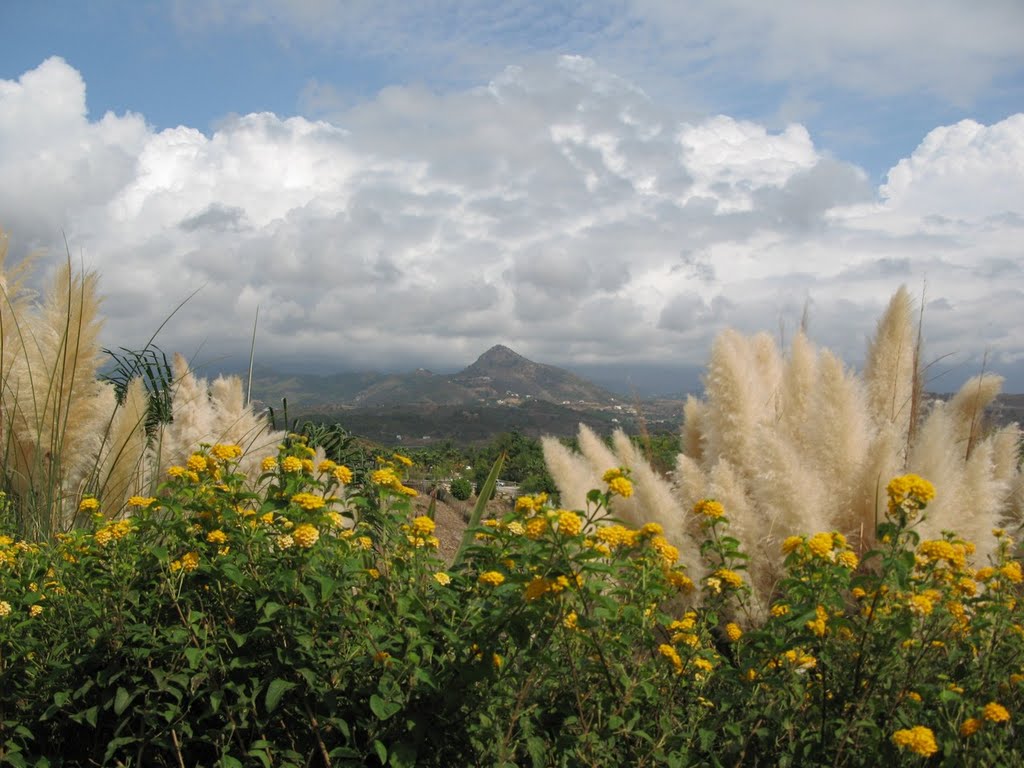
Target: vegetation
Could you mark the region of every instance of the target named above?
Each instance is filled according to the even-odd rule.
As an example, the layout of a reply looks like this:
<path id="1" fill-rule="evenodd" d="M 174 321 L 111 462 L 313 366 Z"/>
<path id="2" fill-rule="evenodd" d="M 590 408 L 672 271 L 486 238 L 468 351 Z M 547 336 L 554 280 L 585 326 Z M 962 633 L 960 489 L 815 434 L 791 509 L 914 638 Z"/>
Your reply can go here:
<path id="1" fill-rule="evenodd" d="M 701 532 L 685 512 L 702 497 L 718 498 L 732 513 L 734 534 L 749 555 L 755 611 L 763 617 L 784 570 L 779 546 L 786 537 L 812 531 L 840 531 L 862 552 L 877 546 L 874 534 L 885 513 L 885 485 L 891 477 L 908 472 L 934 479 L 938 494 L 920 534 L 935 539 L 951 529 L 978 545 L 972 561 L 981 568 L 997 548 L 988 531 L 1002 526 L 1018 532 L 1024 522 L 1024 477 L 1020 470 L 1020 429 L 1015 423 L 993 431 L 985 429 L 985 408 L 999 392 L 1002 378 L 986 373 L 969 380 L 952 399 L 925 408 L 922 392 L 924 376 L 919 327 L 915 327 L 913 305 L 905 289 L 898 290 L 881 319 L 862 374 L 851 372 L 830 350 L 817 350 L 804 333 L 797 334 L 785 358 L 767 333 L 748 338 L 728 329 L 714 342 L 702 400 L 691 397 L 686 404 L 682 449 L 676 460 L 674 480 L 666 481 L 622 432 L 613 436 L 611 448 L 582 426 L 576 453 L 552 438 L 544 441 L 545 457 L 565 505 L 579 506 L 606 466 L 623 464 L 632 470 L 637 489 L 636 498 L 620 507 L 620 514 L 634 525 L 657 520 L 690 561 L 697 559 Z"/>
<path id="2" fill-rule="evenodd" d="M 454 560 L 440 559 L 434 519 L 412 511 L 418 476 L 467 466 L 442 449 L 426 471 L 403 453 L 369 451 L 343 430 L 306 424 L 278 433 L 245 404 L 239 379 L 202 380 L 184 362 L 124 352 L 122 372 L 153 365 L 149 395 L 142 376 L 100 381 L 94 277 L 66 268 L 43 302 L 33 303 L 13 272 L 5 276 L 0 319 L 0 435 L 5 445 L 0 538 L 0 765 L 532 766 L 1020 764 L 1024 758 L 1018 735 L 1024 701 L 1024 571 L 1010 526 L 1020 526 L 1018 431 L 984 432 L 979 411 L 998 386 L 986 376 L 925 415 L 918 400 L 919 360 L 899 296 L 881 325 L 863 383 L 802 338 L 784 361 L 763 338 L 725 334 L 713 351 L 706 402 L 691 401 L 673 487 L 652 464 L 672 443 L 580 431 L 576 449 L 508 432 L 468 463 L 486 498 L 502 474 L 524 486 L 545 484 L 544 459 L 558 480 L 559 504 L 541 490 L 521 497 L 501 519 L 483 519 L 480 498 Z M 169 388 L 169 406 L 154 414 L 151 397 Z"/>
<path id="3" fill-rule="evenodd" d="M 468 500 L 472 494 L 473 485 L 467 478 L 459 477 L 452 480 L 450 487 L 451 494 L 456 499 L 462 501 Z"/>
<path id="4" fill-rule="evenodd" d="M 131 515 L 112 522 L 97 515 L 91 525 L 39 544 L 0 538 L 0 713 L 0 759 L 10 765 L 605 765 L 864 765 L 918 763 L 921 757 L 952 765 L 1015 764 L 1024 758 L 1013 728 L 1024 703 L 1022 571 L 1007 534 L 997 530 L 993 565 L 976 571 L 965 564 L 972 546 L 952 535 L 921 542 L 917 533 L 935 490 L 915 475 L 889 484 L 889 508 L 879 531 L 880 548 L 859 558 L 837 532 L 795 536 L 784 541 L 785 572 L 764 625 L 747 627 L 732 619 L 750 607 L 746 562 L 721 503 L 704 499 L 691 513 L 703 534 L 702 579 L 696 585 L 657 523 L 630 530 L 610 515 L 634 491 L 627 472 L 611 469 L 580 511 L 551 508 L 542 496 L 523 497 L 505 518 L 482 520 L 455 566 L 437 559 L 433 520 L 410 513 L 403 455 L 384 461 L 363 487 L 354 487 L 349 469 L 328 460 L 313 464 L 312 449 L 295 440 L 260 463 L 264 471 L 254 486 L 238 470 L 239 445 L 218 444 L 202 448 L 175 467 L 157 496 L 132 498 Z"/>

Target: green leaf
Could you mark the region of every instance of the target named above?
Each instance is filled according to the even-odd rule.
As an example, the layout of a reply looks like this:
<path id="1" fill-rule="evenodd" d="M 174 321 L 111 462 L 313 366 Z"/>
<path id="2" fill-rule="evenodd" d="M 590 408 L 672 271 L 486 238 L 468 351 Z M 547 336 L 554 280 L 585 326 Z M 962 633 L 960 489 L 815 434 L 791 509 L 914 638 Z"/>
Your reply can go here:
<path id="1" fill-rule="evenodd" d="M 370 708 L 374 715 L 380 720 L 387 720 L 399 711 L 403 707 L 399 702 L 387 702 L 377 694 L 373 694 L 370 698 Z"/>
<path id="2" fill-rule="evenodd" d="M 113 708 L 114 714 L 120 716 L 125 710 L 131 702 L 135 695 L 129 693 L 124 687 L 118 687 L 115 696 L 114 704 Z"/>
<path id="3" fill-rule="evenodd" d="M 265 699 L 265 707 L 268 713 L 273 712 L 278 705 L 282 696 L 298 684 L 278 678 L 272 680 L 268 687 Z"/>
<path id="4" fill-rule="evenodd" d="M 386 765 L 387 759 L 387 750 L 384 744 L 378 740 L 375 740 L 373 744 L 374 748 L 379 759 L 382 765 Z"/>
<path id="5" fill-rule="evenodd" d="M 492 496 L 502 467 L 507 457 L 507 453 L 503 452 L 495 461 L 481 489 L 460 545 L 452 564 L 453 569 L 461 564 L 467 550 L 473 543 L 477 527 L 478 527 L 487 502 Z"/>

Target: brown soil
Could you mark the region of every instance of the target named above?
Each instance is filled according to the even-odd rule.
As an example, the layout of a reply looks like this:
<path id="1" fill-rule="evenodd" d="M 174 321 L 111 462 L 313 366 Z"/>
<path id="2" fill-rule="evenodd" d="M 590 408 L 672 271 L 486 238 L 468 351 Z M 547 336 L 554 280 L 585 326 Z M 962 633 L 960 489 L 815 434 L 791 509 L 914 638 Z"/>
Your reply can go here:
<path id="1" fill-rule="evenodd" d="M 446 562 L 451 563 L 457 552 L 473 508 L 475 504 L 475 499 L 460 501 L 450 497 L 445 501 L 435 501 L 434 519 L 436 524 L 435 534 L 440 541 L 439 554 Z M 488 502 L 484 517 L 499 517 L 512 509 L 511 501 L 501 499 L 495 499 Z M 414 515 L 426 514 L 431 502 L 430 497 L 422 494 L 414 499 Z"/>

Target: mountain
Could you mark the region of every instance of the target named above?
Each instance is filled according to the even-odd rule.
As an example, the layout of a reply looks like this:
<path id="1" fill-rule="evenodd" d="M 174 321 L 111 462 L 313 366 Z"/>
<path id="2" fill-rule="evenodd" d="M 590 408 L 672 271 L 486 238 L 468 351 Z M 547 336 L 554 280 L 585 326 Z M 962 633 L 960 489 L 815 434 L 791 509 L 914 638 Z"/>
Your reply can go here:
<path id="1" fill-rule="evenodd" d="M 274 405 L 287 396 L 290 409 L 369 408 L 418 405 L 422 406 L 513 405 L 532 400 L 568 405 L 585 405 L 589 407 L 611 407 L 618 401 L 612 393 L 562 368 L 533 362 L 503 345 L 496 345 L 485 352 L 471 365 L 454 374 L 436 374 L 424 368 L 402 374 L 350 373 L 322 376 L 294 374 L 279 375 L 265 369 L 257 371 L 253 383 L 254 398 Z"/>
<path id="2" fill-rule="evenodd" d="M 607 405 L 615 402 L 616 398 L 608 391 L 561 368 L 533 362 L 502 345 L 496 345 L 485 352 L 471 365 L 451 377 L 452 382 L 473 393 L 477 399 L 531 398 L 564 404 L 585 402 L 597 405 Z"/>

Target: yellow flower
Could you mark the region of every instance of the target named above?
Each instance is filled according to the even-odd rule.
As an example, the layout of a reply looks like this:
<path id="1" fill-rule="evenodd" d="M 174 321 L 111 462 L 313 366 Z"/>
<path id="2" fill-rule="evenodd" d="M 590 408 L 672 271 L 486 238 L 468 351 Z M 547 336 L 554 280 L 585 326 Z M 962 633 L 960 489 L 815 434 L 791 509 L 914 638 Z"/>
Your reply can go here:
<path id="1" fill-rule="evenodd" d="M 301 459 L 301 466 L 303 471 L 311 475 L 314 471 L 314 464 L 312 460 L 307 458 L 308 459 Z"/>
<path id="2" fill-rule="evenodd" d="M 732 570 L 723 568 L 716 571 L 713 575 L 730 586 L 737 589 L 743 586 L 743 580 L 741 575 Z"/>
<path id="3" fill-rule="evenodd" d="M 412 531 L 419 536 L 428 536 L 434 532 L 435 528 L 435 521 L 428 516 L 422 515 L 414 518 L 411 525 Z"/>
<path id="4" fill-rule="evenodd" d="M 93 497 L 86 497 L 81 500 L 79 507 L 79 510 L 83 512 L 93 512 L 98 510 L 100 506 L 99 501 Z"/>
<path id="5" fill-rule="evenodd" d="M 501 585 L 505 579 L 504 575 L 496 571 L 488 571 L 481 574 L 478 578 L 479 583 L 494 587 Z"/>
<path id="6" fill-rule="evenodd" d="M 367 536 L 359 536 L 356 540 L 361 549 L 366 550 L 370 550 L 373 545 L 372 539 Z"/>
<path id="7" fill-rule="evenodd" d="M 547 520 L 542 517 L 536 517 L 528 520 L 525 526 L 525 535 L 532 540 L 536 540 L 542 537 L 548 528 Z"/>
<path id="8" fill-rule="evenodd" d="M 985 705 L 982 715 L 984 719 L 994 723 L 1007 722 L 1010 720 L 1010 713 L 1005 707 L 995 702 L 991 702 Z"/>
<path id="9" fill-rule="evenodd" d="M 327 504 L 322 496 L 310 493 L 304 492 L 293 495 L 291 498 L 291 502 L 307 510 L 316 510 L 322 508 Z"/>
<path id="10" fill-rule="evenodd" d="M 503 665 L 504 661 L 503 657 L 496 653 L 492 654 L 492 663 L 495 669 L 500 670 L 501 666 Z"/>
<path id="11" fill-rule="evenodd" d="M 722 518 L 725 514 L 724 506 L 719 502 L 713 499 L 702 499 L 696 503 L 693 510 L 695 514 L 702 515 L 708 518 Z"/>
<path id="12" fill-rule="evenodd" d="M 887 487 L 889 500 L 888 504 L 889 516 L 895 516 L 902 511 L 908 521 L 915 518 L 918 511 L 924 508 L 935 496 L 934 486 L 929 482 L 914 474 L 908 474 L 891 479 Z"/>
<path id="13" fill-rule="evenodd" d="M 566 629 L 573 630 L 578 629 L 578 617 L 576 611 L 571 611 L 563 620 L 562 624 Z"/>
<path id="14" fill-rule="evenodd" d="M 342 484 L 347 485 L 351 483 L 353 478 L 353 473 L 347 466 L 339 465 L 333 471 L 333 476 Z"/>
<path id="15" fill-rule="evenodd" d="M 928 727 L 918 725 L 910 729 L 897 730 L 892 737 L 893 743 L 901 749 L 905 749 L 923 757 L 929 757 L 939 751 L 933 733 Z"/>
<path id="16" fill-rule="evenodd" d="M 401 482 L 392 467 L 385 467 L 380 469 L 374 470 L 371 474 L 371 482 L 377 485 L 396 489 L 401 486 Z"/>
<path id="17" fill-rule="evenodd" d="M 225 444 L 217 443 L 210 449 L 210 453 L 218 460 L 227 460 L 239 458 L 242 454 L 242 448 L 236 444 Z"/>
<path id="18" fill-rule="evenodd" d="M 275 542 L 277 548 L 281 550 L 287 550 L 294 546 L 295 542 L 293 536 L 289 534 L 283 534 L 276 537 Z"/>
<path id="19" fill-rule="evenodd" d="M 524 526 L 518 521 L 513 521 L 508 524 L 506 528 L 508 532 L 514 535 L 519 536 L 524 535 L 526 530 Z"/>
<path id="20" fill-rule="evenodd" d="M 613 479 L 608 483 L 608 488 L 610 493 L 626 498 L 632 497 L 633 491 L 633 486 L 629 479 L 621 476 Z"/>
<path id="21" fill-rule="evenodd" d="M 959 735 L 963 738 L 968 738 L 978 732 L 982 728 L 983 724 L 982 720 L 972 717 L 964 721 L 961 725 L 959 731 Z"/>
<path id="22" fill-rule="evenodd" d="M 565 510 L 560 510 L 558 514 L 558 532 L 571 537 L 578 535 L 581 531 L 583 522 L 579 515 L 573 512 Z"/>
<path id="23" fill-rule="evenodd" d="M 188 469 L 196 473 L 204 471 L 208 468 L 207 458 L 201 454 L 195 453 L 190 455 L 186 463 Z"/>
<path id="24" fill-rule="evenodd" d="M 932 600 L 928 597 L 924 595 L 912 595 L 909 600 L 909 607 L 912 613 L 923 616 L 930 615 L 934 607 Z"/>
<path id="25" fill-rule="evenodd" d="M 184 555 L 170 564 L 170 571 L 175 572 L 181 570 L 187 572 L 192 571 L 197 569 L 199 564 L 199 556 L 197 552 L 189 552 Z"/>
<path id="26" fill-rule="evenodd" d="M 299 547 L 306 548 L 312 547 L 318 540 L 320 536 L 318 529 L 309 523 L 303 523 L 295 528 L 292 534 L 294 541 Z"/>
<path id="27" fill-rule="evenodd" d="M 219 545 L 224 544 L 227 540 L 227 536 L 222 530 L 218 529 L 209 532 L 206 537 L 207 542 Z"/>
<path id="28" fill-rule="evenodd" d="M 736 642 L 741 638 L 743 633 L 738 624 L 730 622 L 725 626 L 725 634 L 731 642 Z"/>
<path id="29" fill-rule="evenodd" d="M 772 616 L 778 618 L 786 615 L 789 613 L 790 609 L 788 605 L 784 603 L 777 603 L 771 606 L 770 612 Z"/>
<path id="30" fill-rule="evenodd" d="M 827 626 L 828 614 L 823 606 L 819 605 L 816 608 L 816 619 L 806 622 L 806 626 L 814 635 L 821 637 L 825 635 L 827 631 Z"/>
<path id="31" fill-rule="evenodd" d="M 639 531 L 640 534 L 646 536 L 659 536 L 663 535 L 664 531 L 662 526 L 655 522 L 648 522 L 641 527 Z"/>
<path id="32" fill-rule="evenodd" d="M 365 571 L 369 577 L 374 580 L 378 580 L 380 577 L 380 571 L 376 568 L 370 568 Z"/>
<path id="33" fill-rule="evenodd" d="M 153 504 L 157 499 L 154 497 L 131 496 L 128 501 L 128 505 L 131 506 L 143 508 L 147 508 Z"/>
<path id="34" fill-rule="evenodd" d="M 675 588 L 685 591 L 691 591 L 694 587 L 694 583 L 687 575 L 677 570 L 667 570 L 665 573 L 667 581 Z"/>
<path id="35" fill-rule="evenodd" d="M 781 547 L 782 553 L 788 555 L 800 547 L 803 543 L 803 537 L 794 535 L 786 538 Z"/>
<path id="36" fill-rule="evenodd" d="M 29 611 L 30 617 L 36 617 L 40 616 L 43 612 L 43 608 L 40 604 L 35 604 L 30 607 Z"/>
<path id="37" fill-rule="evenodd" d="M 613 480 L 624 475 L 624 468 L 613 468 L 605 471 L 602 477 L 602 481 L 607 484 Z"/>
<path id="38" fill-rule="evenodd" d="M 1004 578 L 1013 583 L 1018 584 L 1024 581 L 1024 573 L 1022 573 L 1021 563 L 1018 561 L 1010 561 L 1000 569 L 1000 573 Z"/>
<path id="39" fill-rule="evenodd" d="M 671 544 L 661 536 L 656 536 L 651 539 L 651 546 L 658 554 L 666 567 L 670 567 L 678 561 L 679 557 L 679 553 L 678 548 Z"/>
<path id="40" fill-rule="evenodd" d="M 550 582 L 545 577 L 539 576 L 535 576 L 527 586 L 524 592 L 524 599 L 527 601 L 533 601 L 541 597 L 549 591 L 551 587 Z"/>
<path id="41" fill-rule="evenodd" d="M 677 651 L 672 645 L 666 644 L 660 644 L 658 650 L 660 654 L 671 662 L 677 673 L 681 673 L 683 669 L 682 661 Z"/>
<path id="42" fill-rule="evenodd" d="M 302 461 L 296 457 L 292 456 L 289 456 L 282 460 L 280 467 L 285 473 L 297 473 L 302 471 L 303 467 Z"/>
<path id="43" fill-rule="evenodd" d="M 708 660 L 702 657 L 696 657 L 693 662 L 694 666 L 698 668 L 699 670 L 707 672 L 712 670 L 713 664 Z"/>
<path id="44" fill-rule="evenodd" d="M 276 457 L 269 457 L 269 456 L 262 459 L 261 464 L 261 471 L 266 472 L 270 472 L 277 468 L 278 464 Z"/>
<path id="45" fill-rule="evenodd" d="M 807 542 L 808 547 L 813 554 L 824 559 L 828 559 L 832 552 L 833 540 L 831 533 L 816 533 Z"/>
<path id="46" fill-rule="evenodd" d="M 6 601 L 0 601 L 0 618 L 8 616 L 11 612 L 11 608 L 10 604 Z"/>
<path id="47" fill-rule="evenodd" d="M 447 573 L 443 572 L 437 572 L 432 575 L 435 581 L 442 586 L 448 586 L 451 582 L 451 577 Z"/>
<path id="48" fill-rule="evenodd" d="M 167 470 L 167 474 L 169 477 L 176 478 L 183 477 L 186 473 L 186 469 L 181 466 L 176 465 L 168 468 Z"/>
<path id="49" fill-rule="evenodd" d="M 401 454 L 395 453 L 393 456 L 394 460 L 407 467 L 411 467 L 414 462 L 409 458 Z"/>
<path id="50" fill-rule="evenodd" d="M 851 551 L 847 550 L 841 552 L 837 555 L 836 562 L 840 565 L 851 570 L 856 569 L 859 563 L 857 555 Z"/>

